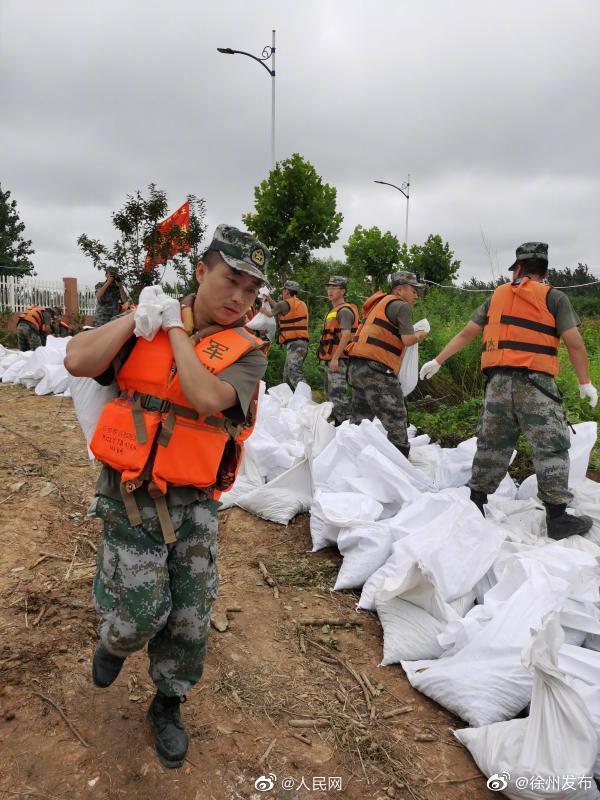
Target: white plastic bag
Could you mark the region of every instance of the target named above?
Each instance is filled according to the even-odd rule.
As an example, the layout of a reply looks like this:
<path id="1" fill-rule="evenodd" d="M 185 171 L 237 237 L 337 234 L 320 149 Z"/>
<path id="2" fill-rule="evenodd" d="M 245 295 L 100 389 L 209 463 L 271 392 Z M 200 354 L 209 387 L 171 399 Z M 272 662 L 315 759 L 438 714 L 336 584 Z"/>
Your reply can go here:
<path id="1" fill-rule="evenodd" d="M 418 353 L 418 343 L 405 348 L 404 354 L 398 376 L 402 391 L 405 397 L 412 393 L 418 382 L 418 373 L 419 369 L 418 364 L 419 360 Z M 423 319 L 416 322 L 413 327 L 416 332 L 424 331 L 429 334 L 431 328 L 427 319 Z"/>
<path id="2" fill-rule="evenodd" d="M 246 323 L 246 327 L 251 330 L 260 331 L 264 331 L 269 340 L 272 341 L 275 335 L 276 327 L 276 322 L 274 318 L 266 315 L 260 310 L 250 321 Z"/>
<path id="3" fill-rule="evenodd" d="M 93 456 L 88 447 L 96 428 L 99 417 L 105 404 L 117 396 L 118 389 L 115 383 L 108 386 L 102 386 L 92 378 L 76 377 L 71 376 L 68 385 L 73 401 L 75 413 L 79 422 L 87 444 L 89 457 L 93 460 Z"/>

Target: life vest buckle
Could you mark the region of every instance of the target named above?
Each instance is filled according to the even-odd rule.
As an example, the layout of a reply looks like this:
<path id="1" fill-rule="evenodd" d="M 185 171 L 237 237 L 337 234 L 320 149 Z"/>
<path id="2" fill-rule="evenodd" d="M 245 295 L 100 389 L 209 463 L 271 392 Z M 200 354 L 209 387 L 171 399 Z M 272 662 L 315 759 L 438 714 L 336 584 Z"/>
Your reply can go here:
<path id="1" fill-rule="evenodd" d="M 171 406 L 170 401 L 152 395 L 142 394 L 140 397 L 141 406 L 146 410 L 161 413 L 167 413 Z"/>

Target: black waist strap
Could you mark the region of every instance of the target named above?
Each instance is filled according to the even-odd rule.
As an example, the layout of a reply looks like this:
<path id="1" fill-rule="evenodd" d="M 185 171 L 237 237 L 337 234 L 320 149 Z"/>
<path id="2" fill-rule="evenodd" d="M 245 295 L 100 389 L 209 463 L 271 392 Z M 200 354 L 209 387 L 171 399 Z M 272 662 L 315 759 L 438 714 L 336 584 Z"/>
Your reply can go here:
<path id="1" fill-rule="evenodd" d="M 555 327 L 524 318 L 516 317 L 508 315 L 501 315 L 499 323 L 512 325 L 537 332 L 559 338 L 558 330 Z M 486 316 L 484 322 L 485 325 L 489 324 L 489 316 Z"/>
<path id="2" fill-rule="evenodd" d="M 515 341 L 498 341 L 498 348 L 500 350 L 507 349 L 533 353 L 542 355 L 557 356 L 558 352 L 557 348 L 531 343 Z"/>

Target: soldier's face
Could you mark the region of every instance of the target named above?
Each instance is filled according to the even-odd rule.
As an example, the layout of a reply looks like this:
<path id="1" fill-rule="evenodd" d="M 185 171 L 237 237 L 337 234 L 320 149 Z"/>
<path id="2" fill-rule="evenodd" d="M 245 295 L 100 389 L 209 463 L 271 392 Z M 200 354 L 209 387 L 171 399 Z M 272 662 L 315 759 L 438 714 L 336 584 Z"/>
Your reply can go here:
<path id="1" fill-rule="evenodd" d="M 336 286 L 327 286 L 327 295 L 329 300 L 332 305 L 336 305 L 343 302 L 345 291 L 343 288 Z"/>
<path id="2" fill-rule="evenodd" d="M 210 321 L 223 326 L 230 325 L 237 320 L 243 317 L 248 308 L 255 302 L 261 282 L 250 274 L 232 269 L 224 261 L 220 261 L 209 270 L 203 262 L 198 263 L 196 275 L 200 284 L 197 297 L 205 315 Z"/>
<path id="3" fill-rule="evenodd" d="M 415 303 L 418 298 L 418 292 L 417 288 L 408 284 L 402 284 L 395 287 L 394 292 L 398 297 L 411 305 Z"/>

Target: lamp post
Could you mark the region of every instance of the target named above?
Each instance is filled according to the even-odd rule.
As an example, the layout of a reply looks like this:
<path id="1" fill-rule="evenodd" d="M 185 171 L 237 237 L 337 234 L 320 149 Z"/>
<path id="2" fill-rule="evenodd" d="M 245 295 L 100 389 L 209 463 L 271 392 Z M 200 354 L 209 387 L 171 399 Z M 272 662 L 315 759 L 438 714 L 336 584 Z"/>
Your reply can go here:
<path id="1" fill-rule="evenodd" d="M 405 197 L 407 201 L 406 209 L 405 228 L 405 243 L 407 247 L 408 227 L 410 184 L 410 174 L 409 174 L 406 182 L 399 186 L 388 182 L 376 180 L 373 182 L 380 184 L 387 185 L 391 186 L 401 192 Z"/>
<path id="2" fill-rule="evenodd" d="M 249 57 L 261 64 L 267 71 L 271 77 L 271 84 L 272 88 L 271 97 L 272 101 L 271 116 L 271 158 L 273 169 L 275 166 L 275 79 L 276 75 L 275 66 L 275 56 L 276 52 L 275 41 L 276 30 L 272 30 L 272 45 L 263 47 L 262 58 L 247 52 L 228 48 L 217 48 L 218 52 L 231 55 L 238 54 L 244 55 Z M 265 62 L 271 59 L 272 67 L 271 69 Z"/>

